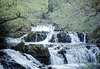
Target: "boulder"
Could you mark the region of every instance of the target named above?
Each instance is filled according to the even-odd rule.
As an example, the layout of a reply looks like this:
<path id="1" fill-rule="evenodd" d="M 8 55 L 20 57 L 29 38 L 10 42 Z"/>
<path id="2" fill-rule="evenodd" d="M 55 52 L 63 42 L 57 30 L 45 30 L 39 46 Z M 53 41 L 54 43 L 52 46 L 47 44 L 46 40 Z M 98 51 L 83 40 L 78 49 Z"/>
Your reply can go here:
<path id="1" fill-rule="evenodd" d="M 0 52 L 0 62 L 2 66 L 3 64 L 3 68 L 6 69 L 27 69 L 21 65 L 17 63 L 13 60 L 10 59 L 12 58 L 5 53 L 1 51 Z"/>
<path id="2" fill-rule="evenodd" d="M 56 42 L 55 39 L 57 38 L 58 42 L 61 43 L 70 43 L 71 41 L 71 39 L 69 35 L 67 34 L 65 33 L 67 32 L 62 32 L 58 33 L 56 38 L 55 38 L 53 34 L 51 41 L 50 39 L 50 42 Z"/>
<path id="3" fill-rule="evenodd" d="M 68 63 L 67 59 L 65 55 L 66 51 L 67 50 L 63 49 L 57 52 L 62 55 L 64 59 L 64 63 L 67 64 L 65 63 L 69 64 Z"/>
<path id="4" fill-rule="evenodd" d="M 24 38 L 26 42 L 37 42 L 45 40 L 47 36 L 47 32 L 32 32 L 25 37 Z"/>
<path id="5" fill-rule="evenodd" d="M 0 51 L 1 49 L 5 49 L 9 46 L 5 43 L 0 43 Z"/>
<path id="6" fill-rule="evenodd" d="M 78 36 L 81 42 L 84 42 L 84 34 L 82 33 L 78 33 Z M 87 32 L 85 37 L 86 43 L 87 43 L 89 39 L 88 33 Z"/>
<path id="7" fill-rule="evenodd" d="M 24 45 L 23 42 L 19 43 L 17 46 L 13 47 L 13 49 L 17 50 L 23 53 L 26 53 L 31 55 L 39 61 L 44 64 L 48 65 L 49 64 L 49 60 L 50 54 L 48 48 L 43 46 L 43 45 L 36 44 Z"/>
<path id="8" fill-rule="evenodd" d="M 42 63 L 48 65 L 49 64 L 49 60 L 50 54 L 48 48 L 43 46 L 44 45 L 40 45 L 36 44 L 38 45 L 30 45 L 26 46 L 26 49 L 28 49 L 24 52 L 30 54 Z"/>
<path id="9" fill-rule="evenodd" d="M 78 33 L 78 36 L 81 42 L 84 42 L 84 34 L 82 33 Z"/>
<path id="10" fill-rule="evenodd" d="M 11 46 L 12 49 L 22 52 L 25 52 L 25 46 L 24 42 L 20 42 L 17 46 L 13 47 L 15 46 Z"/>
<path id="11" fill-rule="evenodd" d="M 57 26 L 56 26 L 54 30 L 55 31 L 63 31 L 63 29 L 61 27 Z"/>

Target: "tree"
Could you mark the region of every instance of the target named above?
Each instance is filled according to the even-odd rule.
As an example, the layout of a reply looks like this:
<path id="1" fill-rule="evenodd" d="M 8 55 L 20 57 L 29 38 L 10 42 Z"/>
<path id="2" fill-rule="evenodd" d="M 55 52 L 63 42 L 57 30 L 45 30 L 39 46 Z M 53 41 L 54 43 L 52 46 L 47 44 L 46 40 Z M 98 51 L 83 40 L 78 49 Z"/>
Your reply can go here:
<path id="1" fill-rule="evenodd" d="M 6 23 L 6 22 L 14 20 L 20 18 L 24 18 L 24 19 L 28 17 L 24 16 L 22 16 L 21 13 L 17 8 L 17 0 L 0 0 L 0 24 Z"/>

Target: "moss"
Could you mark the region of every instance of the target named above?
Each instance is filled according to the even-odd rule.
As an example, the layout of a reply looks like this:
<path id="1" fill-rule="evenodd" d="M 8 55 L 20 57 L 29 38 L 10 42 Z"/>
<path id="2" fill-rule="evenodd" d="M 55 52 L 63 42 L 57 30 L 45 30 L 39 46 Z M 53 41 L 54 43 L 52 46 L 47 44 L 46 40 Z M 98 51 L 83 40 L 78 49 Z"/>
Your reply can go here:
<path id="1" fill-rule="evenodd" d="M 43 46 L 43 45 L 36 44 L 34 45 L 30 45 L 26 46 L 26 51 L 24 52 L 30 54 L 42 63 L 47 64 L 49 64 L 49 60 L 50 54 L 48 48 Z"/>
<path id="2" fill-rule="evenodd" d="M 25 52 L 25 46 L 24 42 L 20 42 L 18 45 L 13 48 L 13 49 L 17 50 L 21 52 Z"/>
<path id="3" fill-rule="evenodd" d="M 31 42 L 38 42 L 44 40 L 47 36 L 46 37 L 47 32 L 30 32 L 32 33 L 28 34 L 28 36 L 24 38 L 25 40 L 25 41 L 29 42 L 33 41 Z"/>

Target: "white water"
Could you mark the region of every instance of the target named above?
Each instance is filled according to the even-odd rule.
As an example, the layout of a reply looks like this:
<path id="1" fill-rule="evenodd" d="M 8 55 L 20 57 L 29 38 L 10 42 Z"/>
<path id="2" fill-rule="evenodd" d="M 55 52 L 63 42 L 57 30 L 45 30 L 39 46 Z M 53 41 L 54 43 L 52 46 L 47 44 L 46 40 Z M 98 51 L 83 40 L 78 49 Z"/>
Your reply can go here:
<path id="1" fill-rule="evenodd" d="M 48 32 L 53 33 L 55 28 L 54 26 L 50 25 L 39 25 L 35 27 L 31 27 L 31 31 L 36 32 Z"/>
<path id="2" fill-rule="evenodd" d="M 80 40 L 76 32 L 69 32 L 69 36 L 71 37 L 71 42 L 74 43 L 80 43 Z"/>
<path id="3" fill-rule="evenodd" d="M 65 63 L 63 62 L 64 60 L 62 55 L 58 54 L 58 51 L 53 49 L 54 48 L 49 48 L 49 51 L 51 56 L 50 57 L 51 65 L 60 65 Z"/>
<path id="4" fill-rule="evenodd" d="M 57 43 L 58 41 L 57 34 L 61 32 L 59 31 L 54 31 L 55 27 L 51 25 L 38 25 L 40 26 L 32 27 L 31 26 L 31 31 L 29 32 L 48 32 L 47 37 L 45 40 L 39 42 L 37 42 L 37 41 L 37 38 L 35 39 L 36 42 L 32 42 L 28 42 L 31 43 L 33 44 L 34 43 L 45 43 L 43 44 L 47 43 L 51 43 L 49 42 L 52 38 L 52 36 L 54 36 L 54 40 L 55 42 L 53 43 Z M 16 45 L 22 41 L 25 42 L 24 38 L 25 37 L 29 34 L 26 34 L 21 37 L 19 38 L 11 38 L 9 37 L 6 39 L 7 43 L 12 45 Z M 71 38 L 71 43 L 81 43 L 79 38 L 76 32 L 68 32 L 68 33 Z M 84 40 L 84 44 L 86 41 L 86 35 L 87 34 L 83 33 L 84 35 L 84 39 L 83 37 Z M 28 43 L 27 41 L 26 43 L 28 44 Z M 37 36 L 36 34 L 36 38 Z"/>
<path id="5" fill-rule="evenodd" d="M 80 44 L 54 44 L 52 45 L 51 43 L 52 47 L 49 47 L 49 49 L 51 56 L 51 64 L 55 65 L 64 64 L 64 59 L 61 54 L 58 54 L 59 51 L 63 49 L 66 51 L 65 55 L 67 59 L 68 64 L 77 63 L 81 63 L 92 62 L 96 62 L 96 58 L 95 54 L 100 52 L 98 48 L 99 47 L 94 46 L 96 45 L 91 46 L 91 49 L 89 50 L 87 49 L 85 44 L 84 43 Z M 93 53 L 93 51 L 95 48 L 95 53 Z M 49 46 L 48 44 L 47 46 Z"/>
<path id="6" fill-rule="evenodd" d="M 0 69 L 4 69 L 2 65 L 1 64 L 0 62 Z"/>
<path id="7" fill-rule="evenodd" d="M 86 43 L 86 33 L 83 32 L 84 36 L 84 43 Z"/>
<path id="8" fill-rule="evenodd" d="M 56 32 L 54 31 L 55 27 L 51 25 L 40 25 L 36 27 L 32 27 L 31 30 L 31 31 L 35 32 L 39 31 L 40 32 L 50 32 L 47 34 L 47 38 L 44 40 L 40 42 L 26 42 L 23 40 L 22 40 L 26 35 L 27 37 L 27 34 L 19 38 L 7 38 L 9 39 L 8 43 L 21 43 L 19 42 L 24 41 L 25 45 L 34 44 L 44 44 L 44 46 L 47 46 L 49 50 L 51 57 L 50 55 L 51 66 L 57 69 L 78 69 L 76 68 L 80 66 L 79 65 L 78 63 L 91 62 L 96 62 L 96 58 L 95 54 L 100 52 L 98 48 L 94 45 L 90 47 L 90 50 L 89 50 L 85 47 L 87 46 L 86 43 L 86 35 L 84 32 L 84 42 L 80 42 L 80 40 L 77 33 L 75 32 L 68 32 L 68 33 L 71 38 L 71 43 L 57 43 L 58 41 L 57 35 L 60 31 L 57 32 L 56 30 Z M 40 63 L 38 62 L 36 61 L 38 60 L 33 60 L 35 59 L 31 56 L 27 54 L 24 54 L 28 57 L 30 57 L 28 58 L 32 60 L 29 60 L 18 52 L 14 53 L 16 52 L 13 50 L 11 50 L 7 49 L 7 51 L 5 50 L 7 53 L 8 54 L 17 62 L 22 65 L 27 67 L 28 66 L 32 69 L 33 69 L 33 65 L 35 67 L 34 69 L 38 67 L 36 66 Z M 64 58 L 61 54 L 57 53 L 63 49 L 67 52 L 65 53 L 64 54 L 67 60 L 68 64 L 64 64 Z M 54 35 L 54 39 L 55 43 L 51 43 L 49 42 L 52 38 L 53 34 Z M 21 57 L 22 56 L 25 58 L 23 60 Z M 93 53 L 93 50 L 95 50 L 95 53 Z M 32 63 L 31 61 L 35 62 L 37 63 Z M 20 58 L 20 62 L 18 59 L 18 58 Z M 21 61 L 24 61 L 24 63 L 22 62 Z M 18 55 L 13 55 L 16 54 Z M 51 48 L 50 46 L 51 44 Z"/>
<path id="9" fill-rule="evenodd" d="M 3 51 L 8 54 L 12 59 L 15 60 L 17 63 L 21 64 L 23 66 L 27 69 L 30 67 L 31 69 L 40 69 L 38 68 L 40 64 L 41 65 L 39 62 L 39 61 L 36 60 L 35 58 L 28 54 L 25 54 L 26 56 L 24 56 L 19 51 L 11 50 L 11 49 L 4 49 Z M 28 56 L 26 57 L 26 56 Z M 28 58 L 27 58 L 28 57 Z"/>

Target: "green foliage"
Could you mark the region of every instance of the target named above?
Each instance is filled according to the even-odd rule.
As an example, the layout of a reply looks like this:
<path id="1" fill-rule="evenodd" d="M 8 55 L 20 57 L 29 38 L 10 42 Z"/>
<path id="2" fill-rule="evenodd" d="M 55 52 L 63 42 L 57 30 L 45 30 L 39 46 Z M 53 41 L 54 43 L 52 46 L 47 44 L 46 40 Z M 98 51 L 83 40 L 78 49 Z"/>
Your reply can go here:
<path id="1" fill-rule="evenodd" d="M 23 52 L 33 55 L 31 56 L 33 56 L 42 63 L 47 64 L 49 63 L 49 59 L 50 55 L 48 48 L 43 46 L 43 45 L 36 44 L 32 45 L 31 44 L 27 46 L 26 47 L 25 49 L 27 50 Z"/>
<path id="2" fill-rule="evenodd" d="M 5 19 L 13 17 L 16 17 L 20 11 L 21 16 L 22 16 L 27 18 L 20 18 L 10 21 L 6 22 L 14 29 L 11 29 L 11 32 L 16 33 L 17 34 L 15 35 L 20 35 L 20 34 L 15 32 L 17 31 L 15 30 L 21 28 L 21 27 L 25 27 L 27 28 L 23 31 L 19 31 L 19 32 L 24 33 L 29 31 L 30 30 L 29 27 L 32 26 L 39 24 L 55 23 L 59 25 L 59 26 L 63 28 L 67 31 L 85 32 L 89 32 L 89 34 L 91 34 L 95 28 L 99 25 L 100 25 L 99 22 L 100 13 L 97 12 L 100 12 L 100 0 L 0 0 L 0 20 L 1 22 L 2 18 Z"/>
<path id="3" fill-rule="evenodd" d="M 10 27 L 6 24 L 2 24 L 1 26 L 0 24 L 0 43 L 5 43 L 6 41 L 5 40 L 8 35 L 9 35 L 10 31 Z"/>
<path id="4" fill-rule="evenodd" d="M 16 4 L 17 2 L 16 1 L 18 0 L 0 0 L 0 17 L 2 18 L 15 17 L 15 13 L 17 12 L 16 8 Z"/>
<path id="5" fill-rule="evenodd" d="M 95 28 L 99 25 L 100 25 L 99 22 L 100 13 L 98 13 L 97 9 L 95 7 L 97 6 L 93 7 L 92 6 L 94 3 L 96 6 L 97 1 L 98 3 L 98 7 L 100 4 L 99 2 L 100 0 L 74 0 L 76 1 L 72 0 L 67 1 L 65 0 L 62 1 L 56 0 L 57 2 L 51 4 L 54 4 L 53 11 L 49 13 L 49 15 L 53 22 L 57 24 L 63 28 L 67 31 L 71 31 L 82 32 L 89 32 L 89 34 L 91 34 Z M 59 2 L 61 3 L 58 3 Z M 58 4 L 55 4 L 56 3 Z"/>
<path id="6" fill-rule="evenodd" d="M 25 46 L 24 42 L 20 42 L 14 49 L 20 51 L 21 52 L 25 52 Z"/>
<path id="7" fill-rule="evenodd" d="M 26 27 L 27 31 L 24 30 L 23 32 L 25 32 L 29 31 L 29 27 L 33 24 L 35 25 L 40 23 L 43 22 L 41 23 L 45 22 L 43 23 L 49 22 L 47 20 L 43 19 L 43 20 L 40 18 L 38 17 L 48 12 L 48 0 L 41 0 L 43 1 L 39 0 L 0 0 L 0 21 L 4 20 L 2 19 L 14 18 L 12 17 L 17 17 L 17 16 L 20 12 L 21 17 L 22 16 L 27 18 L 18 18 L 14 20 L 8 21 L 6 22 L 12 27 L 14 28 L 10 30 L 12 31 L 11 32 L 15 33 L 19 35 L 20 34 L 16 33 L 16 29 L 23 27 L 22 26 Z"/>

